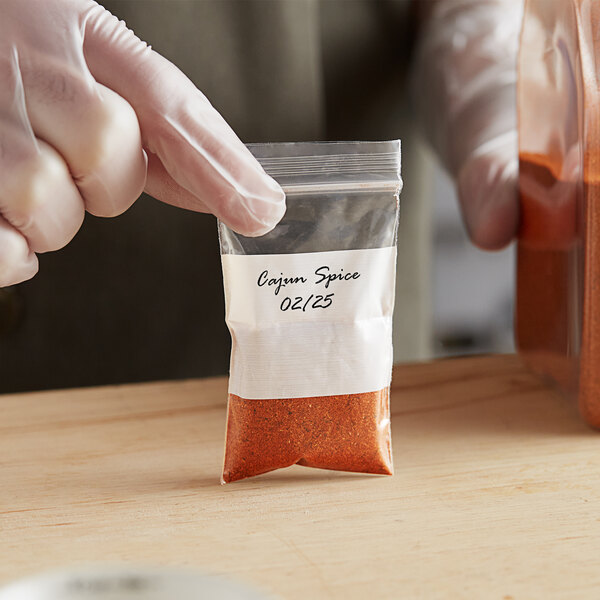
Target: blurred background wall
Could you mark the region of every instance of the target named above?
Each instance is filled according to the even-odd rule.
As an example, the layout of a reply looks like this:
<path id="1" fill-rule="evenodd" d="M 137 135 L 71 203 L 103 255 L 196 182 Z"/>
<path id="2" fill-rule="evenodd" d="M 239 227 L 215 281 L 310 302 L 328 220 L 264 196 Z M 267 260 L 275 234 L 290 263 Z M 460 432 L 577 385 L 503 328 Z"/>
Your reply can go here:
<path id="1" fill-rule="evenodd" d="M 515 268 L 515 248 L 513 244 L 501 251 L 489 252 L 479 250 L 469 241 L 461 219 L 460 211 L 453 184 L 432 155 L 428 153 L 427 159 L 432 174 L 430 189 L 432 208 L 432 266 L 431 277 L 432 325 L 431 354 L 436 357 L 464 354 L 514 351 L 512 327 L 513 319 Z"/>

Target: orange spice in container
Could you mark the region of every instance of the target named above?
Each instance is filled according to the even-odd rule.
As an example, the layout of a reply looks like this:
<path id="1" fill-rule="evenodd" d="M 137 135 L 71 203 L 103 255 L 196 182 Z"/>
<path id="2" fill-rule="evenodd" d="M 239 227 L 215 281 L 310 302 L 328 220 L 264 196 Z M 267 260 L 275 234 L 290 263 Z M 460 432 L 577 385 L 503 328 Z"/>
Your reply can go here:
<path id="1" fill-rule="evenodd" d="M 593 0 L 527 0 L 521 39 L 518 94 L 519 120 L 521 223 L 517 256 L 516 340 L 519 351 L 534 369 L 552 378 L 567 394 L 577 397 L 582 415 L 592 425 L 600 427 L 600 240 L 600 101 L 598 80 L 600 55 L 600 6 Z"/>
<path id="2" fill-rule="evenodd" d="M 381 142 L 270 144 L 249 146 L 267 172 L 279 181 L 287 195 L 287 214 L 274 230 L 260 238 L 245 238 L 219 223 L 226 305 L 226 320 L 232 336 L 232 343 L 223 484 L 296 464 L 310 467 L 377 474 L 392 474 L 389 395 L 392 362 L 391 321 L 394 300 L 398 197 L 401 185 L 399 141 Z"/>

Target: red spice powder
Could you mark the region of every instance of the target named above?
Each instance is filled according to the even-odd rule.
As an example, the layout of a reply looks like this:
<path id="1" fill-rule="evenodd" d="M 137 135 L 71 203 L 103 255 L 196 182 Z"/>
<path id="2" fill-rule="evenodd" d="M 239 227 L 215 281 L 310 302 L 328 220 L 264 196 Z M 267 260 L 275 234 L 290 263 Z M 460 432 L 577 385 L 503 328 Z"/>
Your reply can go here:
<path id="1" fill-rule="evenodd" d="M 578 321 L 581 310 L 577 286 L 582 277 L 576 271 L 580 261 L 581 243 L 578 230 L 578 196 L 576 182 L 562 182 L 555 174 L 560 172 L 560 164 L 551 161 L 550 157 L 521 153 L 520 161 L 521 220 L 517 256 L 517 291 L 515 321 L 516 338 L 519 349 L 528 362 L 535 370 L 549 375 L 559 383 L 562 388 L 572 393 L 577 388 L 578 362 L 578 349 L 576 344 Z"/>
<path id="2" fill-rule="evenodd" d="M 564 194 L 571 202 L 558 206 L 523 193 L 526 186 L 521 185 L 522 223 L 517 258 L 517 294 L 515 324 L 517 343 L 520 353 L 536 371 L 549 375 L 569 394 L 577 395 L 580 411 L 587 422 L 594 427 L 600 427 L 600 370 L 597 366 L 600 354 L 600 184 L 587 181 L 573 193 Z M 532 166 L 532 161 L 549 162 L 545 157 L 521 156 L 521 178 L 537 178 L 537 182 L 552 190 L 565 184 L 551 178 L 551 173 L 558 171 L 558 165 L 553 165 L 545 172 L 542 164 Z M 585 174 L 588 179 L 594 172 L 593 157 L 588 154 L 584 158 Z M 554 224 L 544 235 L 539 223 Z"/>
<path id="3" fill-rule="evenodd" d="M 597 66 L 593 58 L 598 55 L 600 35 L 600 3 L 584 0 L 562 3 L 549 3 L 531 0 L 526 3 L 521 42 L 518 94 L 519 118 L 521 229 L 519 236 L 517 274 L 516 334 L 519 350 L 535 369 L 554 378 L 564 390 L 578 398 L 580 411 L 589 424 L 600 428 L 600 103 Z M 545 81 L 549 107 L 539 108 L 542 81 Z M 537 154 L 526 152 L 536 148 Z"/>
<path id="4" fill-rule="evenodd" d="M 584 273 L 582 280 L 584 289 L 580 292 L 583 306 L 583 324 L 581 336 L 580 368 L 579 379 L 579 408 L 586 421 L 594 427 L 600 428 L 600 269 L 600 183 L 593 184 L 589 183 L 585 185 L 586 215 L 584 239 L 585 243 Z M 600 153 L 596 153 L 596 168 L 600 167 Z"/>
<path id="5" fill-rule="evenodd" d="M 287 399 L 245 399 L 233 394 L 229 394 L 225 457 L 222 481 L 227 483 L 296 464 L 327 469 L 390 475 L 394 472 L 392 464 L 389 401 L 389 387 L 379 391 L 359 394 Z"/>

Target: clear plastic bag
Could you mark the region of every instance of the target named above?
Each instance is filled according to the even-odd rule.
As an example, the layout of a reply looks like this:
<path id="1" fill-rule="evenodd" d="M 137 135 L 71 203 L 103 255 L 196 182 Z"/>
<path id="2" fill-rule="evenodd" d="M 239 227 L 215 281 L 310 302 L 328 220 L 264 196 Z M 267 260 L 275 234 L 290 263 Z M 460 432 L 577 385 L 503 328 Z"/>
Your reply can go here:
<path id="1" fill-rule="evenodd" d="M 337 470 L 392 474 L 389 397 L 392 362 L 392 314 L 394 301 L 398 200 L 400 189 L 400 141 L 378 142 L 292 143 L 249 146 L 267 172 L 281 184 L 287 196 L 287 213 L 274 230 L 258 239 L 241 236 L 219 222 L 227 318 L 232 344 L 223 484 L 295 464 Z"/>
<path id="2" fill-rule="evenodd" d="M 600 307 L 600 83 L 600 4 L 594 0 L 527 0 L 521 39 L 518 88 L 521 219 L 518 250 L 516 322 L 516 341 L 520 352 L 534 369 L 551 377 L 569 394 L 578 397 L 581 411 L 589 423 L 600 427 Z"/>

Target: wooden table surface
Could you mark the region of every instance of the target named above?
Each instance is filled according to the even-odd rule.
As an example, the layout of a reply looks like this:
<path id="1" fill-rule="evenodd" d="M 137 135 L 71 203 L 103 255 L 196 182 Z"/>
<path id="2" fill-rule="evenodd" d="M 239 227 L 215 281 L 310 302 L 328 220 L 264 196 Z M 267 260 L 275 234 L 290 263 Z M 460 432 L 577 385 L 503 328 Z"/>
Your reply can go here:
<path id="1" fill-rule="evenodd" d="M 219 484 L 224 434 L 226 383 L 225 378 L 0 396 L 0 583 L 44 569 L 100 561 L 185 565 L 234 576 L 285 598 L 475 598 L 479 599 L 600 598 L 600 434 L 583 425 L 574 407 L 523 368 L 516 356 L 459 359 L 397 367 L 393 376 L 392 419 L 395 477 L 372 477 L 296 467 L 225 486 Z"/>

